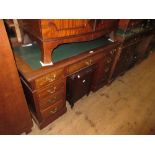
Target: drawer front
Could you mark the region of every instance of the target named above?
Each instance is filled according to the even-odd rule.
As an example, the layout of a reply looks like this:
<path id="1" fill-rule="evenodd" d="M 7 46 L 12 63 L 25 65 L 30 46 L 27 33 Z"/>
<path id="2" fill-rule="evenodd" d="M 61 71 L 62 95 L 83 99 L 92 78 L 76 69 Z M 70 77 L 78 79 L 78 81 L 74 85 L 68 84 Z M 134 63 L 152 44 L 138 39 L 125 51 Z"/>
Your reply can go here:
<path id="1" fill-rule="evenodd" d="M 94 79 L 94 85 L 103 84 L 103 83 L 107 83 L 111 69 L 115 53 L 114 49 L 112 52 L 112 53 L 111 55 L 111 51 L 107 52 L 107 54 L 103 57 L 103 61 L 102 59 L 98 64 L 98 68 Z"/>
<path id="2" fill-rule="evenodd" d="M 56 93 L 56 92 L 61 90 L 64 91 L 65 89 L 65 81 L 60 81 L 62 82 L 53 83 L 49 85 L 43 89 L 37 91 L 37 96 L 39 101 L 41 101 L 41 100 L 51 96 Z"/>
<path id="3" fill-rule="evenodd" d="M 61 101 L 61 100 L 57 102 L 53 105 L 46 109 L 42 111 L 41 112 L 41 116 L 42 114 L 43 119 L 45 119 L 51 116 L 56 114 L 59 110 L 65 106 L 65 101 Z"/>
<path id="4" fill-rule="evenodd" d="M 95 55 L 93 58 L 92 56 L 83 60 L 81 60 L 81 61 L 71 65 L 68 67 L 68 73 L 69 75 L 78 71 L 86 67 L 90 66 L 95 63 L 100 59 L 102 58 L 102 55 L 101 54 L 97 54 L 99 55 Z"/>
<path id="5" fill-rule="evenodd" d="M 66 91 L 62 90 L 60 91 L 59 91 L 55 93 L 49 97 L 42 99 L 39 101 L 39 105 L 41 110 L 43 110 L 51 106 L 52 105 L 53 105 L 57 102 L 66 100 L 65 99 L 65 92 Z"/>
<path id="6" fill-rule="evenodd" d="M 60 69 L 58 70 L 53 72 L 39 78 L 35 80 L 35 85 L 37 89 L 40 88 L 41 88 L 55 81 L 56 80 L 60 79 L 64 77 L 64 69 Z"/>

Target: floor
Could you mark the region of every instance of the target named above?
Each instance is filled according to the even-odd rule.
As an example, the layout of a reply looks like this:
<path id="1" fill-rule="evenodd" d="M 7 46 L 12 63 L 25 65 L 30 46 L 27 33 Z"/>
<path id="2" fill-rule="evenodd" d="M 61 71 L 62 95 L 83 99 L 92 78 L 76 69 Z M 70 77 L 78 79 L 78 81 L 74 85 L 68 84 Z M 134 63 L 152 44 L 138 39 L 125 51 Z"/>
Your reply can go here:
<path id="1" fill-rule="evenodd" d="M 89 97 L 85 96 L 76 103 L 73 109 L 71 109 L 67 102 L 67 112 L 61 117 L 43 129 L 39 130 L 35 123 L 30 134 L 66 134 L 100 134 L 155 134 L 155 51 L 145 60 L 127 72 L 122 76 L 117 78 L 110 86 L 106 86 L 94 93 L 90 93 Z"/>

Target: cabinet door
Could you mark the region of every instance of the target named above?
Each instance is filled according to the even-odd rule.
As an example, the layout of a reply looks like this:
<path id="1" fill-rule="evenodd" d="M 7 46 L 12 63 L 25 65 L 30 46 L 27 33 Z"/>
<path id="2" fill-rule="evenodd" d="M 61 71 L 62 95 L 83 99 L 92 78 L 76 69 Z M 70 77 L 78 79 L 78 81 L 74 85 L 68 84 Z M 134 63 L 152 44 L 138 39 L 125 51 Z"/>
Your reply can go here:
<path id="1" fill-rule="evenodd" d="M 94 25 L 94 20 L 88 19 L 47 19 L 49 20 L 46 19 L 42 20 L 41 21 L 42 33 L 43 39 L 47 39 L 60 37 L 64 37 L 68 36 L 77 35 L 88 33 L 93 31 Z"/>
<path id="2" fill-rule="evenodd" d="M 67 78 L 67 99 L 71 105 L 72 106 L 73 106 L 75 102 L 85 95 L 87 94 L 87 95 L 89 94 L 92 82 L 93 75 L 95 68 L 95 66 L 92 66 L 88 67 L 74 74 L 73 74 Z"/>
<path id="3" fill-rule="evenodd" d="M 111 19 L 96 19 L 95 22 L 95 31 L 106 30 L 111 30 L 109 31 L 116 29 L 118 24 L 119 20 Z"/>

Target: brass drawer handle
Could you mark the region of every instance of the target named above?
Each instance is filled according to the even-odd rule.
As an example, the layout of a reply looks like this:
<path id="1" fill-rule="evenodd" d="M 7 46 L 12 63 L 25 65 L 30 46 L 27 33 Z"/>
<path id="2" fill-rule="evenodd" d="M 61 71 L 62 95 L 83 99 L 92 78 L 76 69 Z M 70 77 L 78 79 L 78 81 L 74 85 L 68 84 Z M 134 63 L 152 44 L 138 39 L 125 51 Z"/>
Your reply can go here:
<path id="1" fill-rule="evenodd" d="M 92 59 L 89 60 L 90 66 L 92 63 Z"/>
<path id="2" fill-rule="evenodd" d="M 116 49 L 114 49 L 110 51 L 110 54 L 113 55 L 115 53 Z"/>
<path id="3" fill-rule="evenodd" d="M 93 61 L 92 60 L 92 59 L 89 60 L 84 63 L 88 66 L 91 65 Z"/>
<path id="4" fill-rule="evenodd" d="M 113 60 L 110 58 L 111 57 L 107 58 L 107 63 L 109 63 Z"/>
<path id="5" fill-rule="evenodd" d="M 107 67 L 103 70 L 106 72 L 110 71 L 109 70 L 109 67 Z"/>
<path id="6" fill-rule="evenodd" d="M 90 65 L 89 61 L 86 61 L 85 63 L 88 67 Z"/>
<path id="7" fill-rule="evenodd" d="M 54 103 L 56 101 L 57 97 L 56 96 L 53 98 L 48 100 L 47 102 L 50 104 Z"/>
<path id="8" fill-rule="evenodd" d="M 55 80 L 56 78 L 56 74 L 55 74 L 51 77 L 46 77 L 46 81 L 51 82 Z"/>
<path id="9" fill-rule="evenodd" d="M 48 93 L 53 94 L 56 90 L 56 86 L 55 88 L 54 86 L 53 91 L 49 90 L 47 90 Z"/>
<path id="10" fill-rule="evenodd" d="M 49 112 L 53 114 L 57 112 L 58 108 L 57 110 L 57 107 L 55 108 Z"/>

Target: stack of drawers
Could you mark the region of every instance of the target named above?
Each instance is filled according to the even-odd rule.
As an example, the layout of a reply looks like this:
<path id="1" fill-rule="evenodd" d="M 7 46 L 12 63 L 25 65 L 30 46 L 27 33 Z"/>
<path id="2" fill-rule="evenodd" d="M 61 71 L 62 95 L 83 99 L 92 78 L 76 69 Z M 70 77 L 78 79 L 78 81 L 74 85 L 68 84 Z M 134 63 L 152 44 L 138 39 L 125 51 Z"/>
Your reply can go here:
<path id="1" fill-rule="evenodd" d="M 65 112 L 66 112 L 65 96 L 66 94 L 66 82 L 65 73 L 63 68 L 57 70 L 47 74 L 34 80 L 34 88 L 32 98 L 27 101 L 32 103 L 29 104 L 36 104 L 34 105 L 36 113 L 35 117 L 40 128 L 44 128 L 43 127 L 57 118 Z"/>
<path id="2" fill-rule="evenodd" d="M 93 80 L 92 90 L 95 91 L 102 87 L 104 85 L 108 83 L 109 78 L 111 70 L 113 63 L 113 59 L 114 61 L 115 54 L 117 50 L 118 49 L 112 49 L 106 52 L 105 53 L 102 59 L 102 60 L 99 61 L 97 65 L 98 65 L 95 75 L 94 82 Z"/>
<path id="3" fill-rule="evenodd" d="M 122 75 L 129 69 L 134 66 L 137 60 L 137 54 L 136 49 L 139 44 L 140 40 L 140 37 L 138 36 L 136 37 L 134 39 L 134 37 L 123 42 L 123 43 L 120 47 L 121 52 L 120 53 L 119 59 L 118 59 L 113 75 L 114 80 L 117 76 Z"/>

